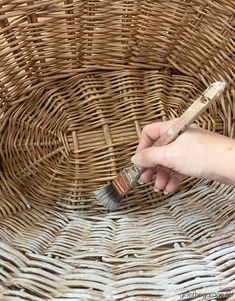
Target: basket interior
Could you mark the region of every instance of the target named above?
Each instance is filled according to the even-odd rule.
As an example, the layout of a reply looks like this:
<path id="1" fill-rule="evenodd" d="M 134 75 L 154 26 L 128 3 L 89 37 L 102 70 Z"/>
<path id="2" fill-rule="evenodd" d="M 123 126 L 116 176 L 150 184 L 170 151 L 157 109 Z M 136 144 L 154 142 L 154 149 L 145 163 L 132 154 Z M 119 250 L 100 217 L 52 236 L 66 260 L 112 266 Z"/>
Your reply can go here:
<path id="1" fill-rule="evenodd" d="M 25 301 L 125 300 L 129 301 L 146 300 L 211 300 L 224 296 L 229 300 L 233 300 L 235 281 L 234 271 L 235 249 L 234 241 L 235 233 L 235 189 L 219 183 L 189 178 L 180 187 L 178 192 L 170 196 L 154 192 L 152 184 L 140 185 L 125 197 L 119 212 L 108 212 L 95 200 L 94 191 L 114 178 L 119 171 L 131 165 L 130 159 L 135 151 L 142 128 L 148 123 L 167 120 L 179 116 L 209 84 L 216 80 L 226 80 L 227 86 L 224 95 L 197 120 L 199 126 L 234 138 L 235 111 L 234 68 L 234 1 L 139 1 L 135 0 L 49 1 L 23 1 L 13 0 L 0 3 L 0 184 L 0 299 L 6 301 Z"/>

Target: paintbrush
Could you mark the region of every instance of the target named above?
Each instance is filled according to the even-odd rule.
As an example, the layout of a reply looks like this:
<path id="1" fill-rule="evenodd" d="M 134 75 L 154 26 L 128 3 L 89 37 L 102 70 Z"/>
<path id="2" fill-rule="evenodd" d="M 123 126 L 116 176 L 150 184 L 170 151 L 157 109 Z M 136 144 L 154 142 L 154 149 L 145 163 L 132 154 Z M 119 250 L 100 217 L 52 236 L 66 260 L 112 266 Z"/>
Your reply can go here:
<path id="1" fill-rule="evenodd" d="M 211 103 L 221 95 L 224 90 L 225 86 L 225 82 L 219 81 L 210 85 L 192 104 L 178 119 L 176 119 L 174 124 L 170 126 L 162 136 L 155 142 L 153 146 L 161 146 L 166 145 L 172 142 L 190 126 L 208 107 Z M 145 168 L 139 167 L 133 164 L 131 167 L 123 169 L 110 184 L 108 184 L 96 190 L 95 193 L 96 199 L 106 208 L 112 211 L 117 210 L 120 205 L 120 200 L 132 189 L 136 186 L 139 179 L 141 175 L 145 170 Z"/>

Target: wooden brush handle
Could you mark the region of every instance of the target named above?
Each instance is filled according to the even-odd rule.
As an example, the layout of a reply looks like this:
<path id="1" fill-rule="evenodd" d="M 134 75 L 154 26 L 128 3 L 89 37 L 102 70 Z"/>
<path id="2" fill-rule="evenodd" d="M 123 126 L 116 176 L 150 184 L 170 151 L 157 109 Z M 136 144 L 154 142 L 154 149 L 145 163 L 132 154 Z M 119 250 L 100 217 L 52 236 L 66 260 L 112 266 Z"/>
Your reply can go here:
<path id="1" fill-rule="evenodd" d="M 154 144 L 153 146 L 161 146 L 166 145 L 172 142 L 190 126 L 198 117 L 200 115 L 205 111 L 211 102 L 221 95 L 224 90 L 226 84 L 222 81 L 217 81 L 219 82 L 215 82 L 208 87 L 192 104 L 175 122 L 166 132 L 166 133 L 159 138 Z"/>
<path id="2" fill-rule="evenodd" d="M 198 117 L 202 112 L 206 110 L 211 101 L 211 99 L 207 98 L 203 95 L 201 95 L 181 116 L 173 123 L 171 127 L 169 127 L 165 133 L 152 145 L 155 146 L 161 146 L 166 145 L 172 142 L 188 128 Z"/>

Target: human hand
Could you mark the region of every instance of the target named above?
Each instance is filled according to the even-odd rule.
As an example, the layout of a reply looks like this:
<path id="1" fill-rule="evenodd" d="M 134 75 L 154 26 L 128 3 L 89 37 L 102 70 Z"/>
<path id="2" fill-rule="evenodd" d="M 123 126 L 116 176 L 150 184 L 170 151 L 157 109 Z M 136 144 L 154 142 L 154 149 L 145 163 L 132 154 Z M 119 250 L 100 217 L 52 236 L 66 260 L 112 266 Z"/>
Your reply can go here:
<path id="1" fill-rule="evenodd" d="M 162 190 L 168 193 L 175 192 L 182 180 L 189 176 L 219 181 L 226 184 L 235 185 L 235 140 L 200 128 L 195 126 L 190 127 L 173 142 L 165 146 L 158 147 L 152 146 L 157 139 L 176 121 L 174 119 L 169 121 L 150 124 L 144 127 L 135 155 L 132 157 L 132 161 L 135 165 L 147 168 L 140 178 L 141 182 L 145 183 L 150 182 L 156 175 L 155 184 L 155 190 Z"/>

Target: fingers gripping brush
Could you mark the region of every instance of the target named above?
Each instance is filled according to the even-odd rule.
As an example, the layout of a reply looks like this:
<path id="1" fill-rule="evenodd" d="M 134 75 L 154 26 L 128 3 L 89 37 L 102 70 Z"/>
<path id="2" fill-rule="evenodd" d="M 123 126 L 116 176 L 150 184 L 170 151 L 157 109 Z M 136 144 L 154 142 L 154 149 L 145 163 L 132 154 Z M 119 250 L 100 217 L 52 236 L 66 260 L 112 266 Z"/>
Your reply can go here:
<path id="1" fill-rule="evenodd" d="M 168 144 L 172 142 L 188 128 L 207 108 L 213 101 L 221 95 L 225 87 L 225 82 L 219 81 L 210 85 L 180 117 L 176 120 L 174 124 L 170 126 L 162 136 L 155 142 L 153 146 L 163 146 Z M 120 201 L 129 191 L 135 187 L 141 175 L 145 170 L 145 168 L 139 167 L 133 164 L 131 167 L 123 169 L 110 184 L 108 184 L 96 190 L 95 193 L 96 198 L 103 206 L 112 211 L 119 209 Z"/>

